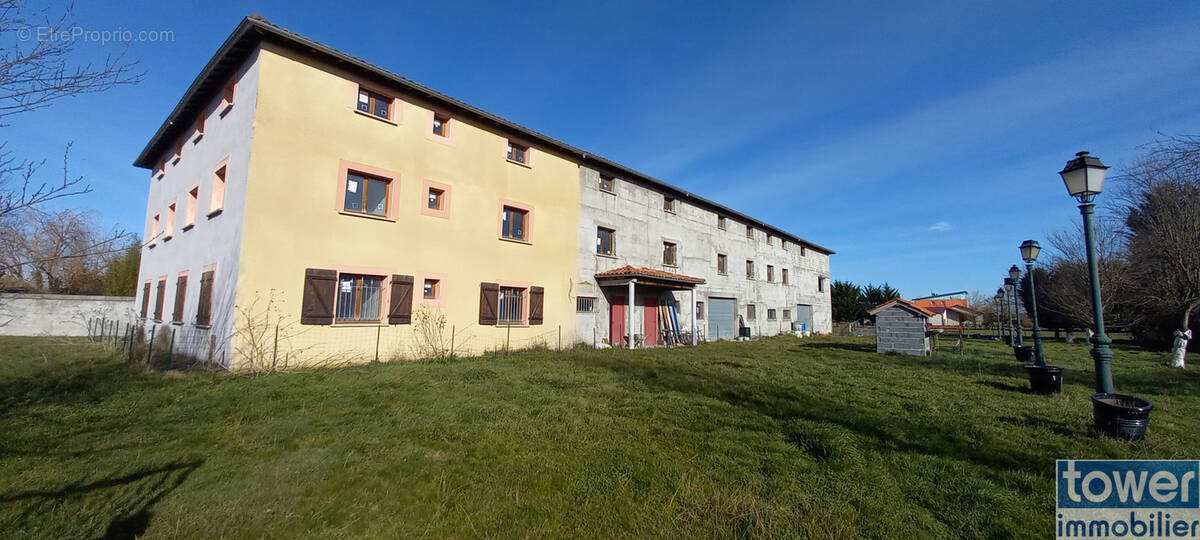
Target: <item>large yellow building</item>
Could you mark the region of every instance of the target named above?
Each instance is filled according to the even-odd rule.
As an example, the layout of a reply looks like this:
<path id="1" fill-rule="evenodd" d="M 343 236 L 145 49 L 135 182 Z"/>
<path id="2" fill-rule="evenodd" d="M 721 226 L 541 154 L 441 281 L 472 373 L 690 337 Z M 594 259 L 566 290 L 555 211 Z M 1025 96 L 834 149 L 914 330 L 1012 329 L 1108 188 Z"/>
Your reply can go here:
<path id="1" fill-rule="evenodd" d="M 178 351 L 235 368 L 360 361 L 543 345 L 553 347 L 591 339 L 578 336 L 578 287 L 594 284 L 589 276 L 579 276 L 581 254 L 592 248 L 580 244 L 581 172 L 614 165 L 560 142 L 474 108 L 253 16 L 244 20 L 216 53 L 134 164 L 152 170 L 139 292 L 142 315 L 149 323 L 173 324 Z"/>

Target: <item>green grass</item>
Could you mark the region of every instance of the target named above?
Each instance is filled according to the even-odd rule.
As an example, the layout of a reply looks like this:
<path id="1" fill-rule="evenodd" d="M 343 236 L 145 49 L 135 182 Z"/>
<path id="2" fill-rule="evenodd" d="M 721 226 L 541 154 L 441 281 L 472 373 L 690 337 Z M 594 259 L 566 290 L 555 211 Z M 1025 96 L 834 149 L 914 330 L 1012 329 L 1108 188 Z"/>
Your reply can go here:
<path id="1" fill-rule="evenodd" d="M 1114 367 L 1117 389 L 1155 402 L 1148 441 L 1129 444 L 1089 434 L 1091 369 L 1086 345 L 1049 344 L 1048 359 L 1068 368 L 1064 395 L 1047 397 L 1026 394 L 1027 379 L 1007 348 L 991 342 L 969 342 L 965 356 L 944 352 L 930 358 L 875 354 L 871 338 L 783 338 L 670 350 L 542 353 L 431 363 L 391 364 L 256 377 L 209 373 L 135 374 L 86 341 L 0 339 L 0 533 L 4 537 L 90 538 L 143 531 L 149 537 L 442 537 L 585 536 L 1046 537 L 1053 532 L 1055 458 L 1195 458 L 1200 442 L 1200 375 L 1162 366 L 1166 354 L 1118 349 Z"/>

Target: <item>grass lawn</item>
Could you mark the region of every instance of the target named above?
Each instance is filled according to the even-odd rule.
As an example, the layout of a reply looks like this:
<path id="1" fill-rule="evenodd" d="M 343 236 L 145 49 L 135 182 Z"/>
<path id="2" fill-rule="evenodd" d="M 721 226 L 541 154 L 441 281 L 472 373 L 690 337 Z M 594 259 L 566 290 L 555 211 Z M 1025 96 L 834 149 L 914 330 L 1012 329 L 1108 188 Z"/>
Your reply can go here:
<path id="1" fill-rule="evenodd" d="M 964 355 L 943 352 L 930 358 L 875 354 L 872 338 L 781 338 L 747 343 L 716 343 L 688 349 L 541 353 L 430 363 L 389 364 L 254 377 L 212 373 L 135 374 L 87 341 L 0 338 L 0 536 L 74 538 L 145 532 L 148 537 L 443 537 L 586 536 L 1045 537 L 1053 534 L 1055 458 L 1196 458 L 1200 442 L 1200 374 L 1164 367 L 1166 354 L 1117 348 L 1113 372 L 1117 389 L 1155 402 L 1148 441 L 1127 444 L 1090 435 L 1090 361 L 1085 344 L 1049 344 L 1048 361 L 1068 367 L 1062 396 L 1029 396 L 1024 372 L 1001 343 L 970 342 Z"/>

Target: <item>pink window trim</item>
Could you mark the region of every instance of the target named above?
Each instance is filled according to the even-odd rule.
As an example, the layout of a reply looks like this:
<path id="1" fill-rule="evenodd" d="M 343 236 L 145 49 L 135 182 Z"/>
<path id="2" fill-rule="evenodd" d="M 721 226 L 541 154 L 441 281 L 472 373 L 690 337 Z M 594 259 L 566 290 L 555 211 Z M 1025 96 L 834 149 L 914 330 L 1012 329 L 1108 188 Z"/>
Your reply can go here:
<path id="1" fill-rule="evenodd" d="M 498 280 L 495 282 L 502 288 L 518 288 L 523 289 L 522 298 L 522 317 L 520 322 L 514 323 L 503 324 L 497 319 L 497 326 L 528 326 L 530 303 L 530 289 L 532 286 L 532 282 L 520 281 Z M 499 304 L 497 298 L 497 309 L 499 309 Z"/>
<path id="2" fill-rule="evenodd" d="M 225 193 L 229 178 L 229 169 L 230 157 L 227 156 L 212 168 L 210 203 L 209 211 L 207 215 L 210 217 L 224 209 Z M 225 167 L 225 177 L 223 181 L 218 181 L 217 172 Z"/>
<path id="3" fill-rule="evenodd" d="M 534 146 L 525 140 L 511 138 L 507 138 L 504 150 L 504 155 L 507 162 L 530 168 L 534 167 Z M 526 148 L 525 162 L 521 162 L 513 160 L 507 158 L 507 150 L 509 142 Z"/>
<path id="4" fill-rule="evenodd" d="M 427 139 L 447 146 L 456 147 L 456 134 L 459 121 L 451 115 L 439 110 L 428 110 L 427 117 L 427 121 L 425 134 Z M 439 136 L 433 133 L 432 128 L 436 115 L 444 116 L 447 120 L 444 128 L 446 132 L 446 136 Z"/>
<path id="5" fill-rule="evenodd" d="M 414 297 L 418 302 L 421 307 L 429 307 L 440 308 L 444 307 L 445 297 L 445 288 L 448 282 L 445 273 L 433 272 L 425 272 L 418 275 L 414 285 Z M 433 279 L 438 280 L 438 285 L 435 299 L 424 299 L 424 283 L 426 279 Z"/>
<path id="6" fill-rule="evenodd" d="M 191 137 L 193 144 L 197 144 L 204 134 L 206 119 L 206 112 L 201 112 L 198 117 L 194 127 L 194 131 Z"/>
<path id="7" fill-rule="evenodd" d="M 398 215 L 401 181 L 401 176 L 399 172 L 368 165 L 343 159 L 340 159 L 336 185 L 337 189 L 335 193 L 334 206 L 335 211 L 344 215 L 392 221 L 396 221 Z M 344 207 L 347 176 L 350 171 L 357 172 L 386 179 L 390 182 L 386 216 L 379 216 L 363 213 L 346 211 Z"/>
<path id="8" fill-rule="evenodd" d="M 219 109 L 219 116 L 224 117 L 232 108 L 236 99 L 237 79 L 235 75 L 222 89 L 222 97 Z"/>
<path id="9" fill-rule="evenodd" d="M 424 179 L 422 183 L 421 196 L 421 214 L 447 219 L 450 219 L 451 191 L 451 186 L 446 184 L 427 179 Z M 437 189 L 442 191 L 442 209 L 434 209 L 428 208 L 428 195 L 431 188 Z"/>
<path id="10" fill-rule="evenodd" d="M 497 225 L 497 237 L 502 240 L 512 242 L 528 244 L 533 244 L 534 220 L 534 207 L 528 204 L 515 201 L 508 199 L 501 199 L 500 202 Z M 520 240 L 510 238 L 503 236 L 504 207 L 510 207 L 526 211 L 525 232 L 525 238 Z"/>
<path id="11" fill-rule="evenodd" d="M 183 229 L 186 230 L 194 226 L 198 212 L 198 208 L 200 188 L 200 184 L 194 184 L 187 190 L 187 204 L 185 208 L 185 219 Z M 192 191 L 196 191 L 196 197 L 193 199 L 191 195 Z"/>
<path id="12" fill-rule="evenodd" d="M 350 265 L 332 265 L 332 269 L 338 273 L 334 283 L 340 282 L 341 274 L 351 274 L 381 277 L 381 289 L 380 293 L 381 301 L 379 321 L 349 322 L 337 323 L 336 316 L 332 326 L 341 326 L 345 327 L 356 326 L 386 325 L 390 303 L 391 281 L 392 270 L 387 268 Z M 334 308 L 336 314 L 336 291 Z"/>
<path id="13" fill-rule="evenodd" d="M 158 237 L 160 222 L 160 214 L 155 213 L 151 218 L 149 229 L 149 240 L 147 245 L 151 247 L 156 245 Z"/>
<path id="14" fill-rule="evenodd" d="M 352 85 L 353 95 L 351 103 L 351 109 L 357 113 L 361 113 L 376 119 L 395 125 L 402 125 L 402 102 L 394 91 L 388 91 L 372 84 L 359 81 L 355 81 Z M 360 89 L 364 89 L 372 93 L 386 97 L 392 95 L 392 102 L 389 113 L 389 118 L 385 119 L 379 117 L 371 113 L 364 113 L 357 108 Z"/>
<path id="15" fill-rule="evenodd" d="M 164 241 L 170 240 L 173 236 L 175 223 L 175 218 L 178 210 L 176 202 L 172 199 L 167 202 L 167 211 L 163 229 L 164 233 L 163 238 Z"/>

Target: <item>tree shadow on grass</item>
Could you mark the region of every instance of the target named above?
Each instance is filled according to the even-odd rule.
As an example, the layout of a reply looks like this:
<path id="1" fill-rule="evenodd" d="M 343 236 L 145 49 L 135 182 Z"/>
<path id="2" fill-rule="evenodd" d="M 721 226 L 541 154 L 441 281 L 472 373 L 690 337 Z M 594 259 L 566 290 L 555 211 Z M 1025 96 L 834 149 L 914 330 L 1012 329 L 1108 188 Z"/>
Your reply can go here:
<path id="1" fill-rule="evenodd" d="M 975 382 L 977 384 L 1005 391 L 1016 392 L 1026 394 L 1032 394 L 1032 391 L 1026 386 L 1022 386 L 1009 384 L 995 381 L 980 380 Z"/>
<path id="2" fill-rule="evenodd" d="M 120 390 L 123 384 L 129 383 L 129 371 L 123 364 L 112 362 L 83 367 L 76 365 L 71 365 L 49 368 L 28 376 L 9 379 L 0 379 L 0 415 L 6 415 L 19 408 L 48 403 L 65 404 L 87 401 L 98 401 Z"/>
<path id="3" fill-rule="evenodd" d="M 100 538 L 107 539 L 135 538 L 145 533 L 149 526 L 152 515 L 151 509 L 168 494 L 183 484 L 189 476 L 203 464 L 203 460 L 172 463 L 164 466 L 145 469 L 132 473 L 91 482 L 74 482 L 58 489 L 46 490 L 34 490 L 0 495 L 0 503 L 25 502 L 28 506 L 21 516 L 21 520 L 27 522 L 39 519 L 39 513 L 59 511 L 70 501 L 81 498 L 98 496 L 103 498 L 107 507 L 112 508 L 114 516 Z"/>
<path id="4" fill-rule="evenodd" d="M 875 353 L 877 349 L 876 343 L 860 343 L 830 342 L 818 341 L 816 342 L 803 342 L 800 345 L 789 350 L 793 352 L 805 352 L 805 349 L 837 349 L 855 352 L 864 352 Z"/>

